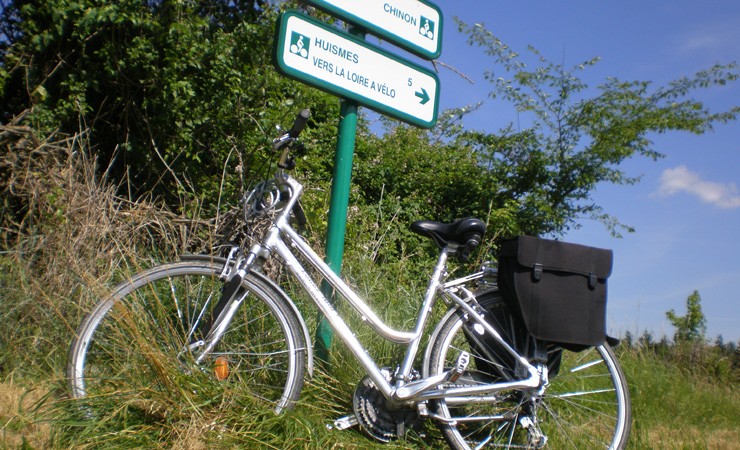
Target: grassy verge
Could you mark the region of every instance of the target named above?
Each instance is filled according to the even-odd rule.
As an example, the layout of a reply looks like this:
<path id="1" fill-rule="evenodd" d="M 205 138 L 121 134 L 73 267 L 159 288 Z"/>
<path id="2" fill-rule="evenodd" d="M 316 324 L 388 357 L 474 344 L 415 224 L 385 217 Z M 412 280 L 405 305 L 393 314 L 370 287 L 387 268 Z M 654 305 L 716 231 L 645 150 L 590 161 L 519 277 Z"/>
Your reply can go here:
<path id="1" fill-rule="evenodd" d="M 308 381 L 296 408 L 278 417 L 237 386 L 223 386 L 205 383 L 197 392 L 187 392 L 160 399 L 156 407 L 143 408 L 135 404 L 119 404 L 115 398 L 103 399 L 104 417 L 90 417 L 81 412 L 78 405 L 67 399 L 63 376 L 64 358 L 71 336 L 72 319 L 62 320 L 65 302 L 75 302 L 63 291 L 55 293 L 30 280 L 27 268 L 5 258 L 5 271 L 0 277 L 5 297 L 0 305 L 5 331 L 0 356 L 3 366 L 0 388 L 0 448 L 16 449 L 47 448 L 162 448 L 199 449 L 203 448 L 344 449 L 376 448 L 407 449 L 444 448 L 444 443 L 431 423 L 425 424 L 405 440 L 384 445 L 367 438 L 356 429 L 339 431 L 326 428 L 336 419 L 352 411 L 351 397 L 363 373 L 340 345 L 333 347 L 331 373 L 319 373 Z M 740 388 L 736 370 L 711 370 L 711 365 L 726 367 L 709 352 L 697 352 L 692 348 L 672 346 L 657 352 L 650 349 L 623 345 L 617 354 L 629 381 L 632 398 L 633 427 L 629 449 L 740 449 Z M 401 288 L 395 276 L 378 277 L 371 271 L 349 269 L 361 292 L 373 292 L 377 302 L 374 306 L 391 323 L 400 328 L 409 328 L 408 316 L 419 293 L 414 287 Z M 361 332 L 360 336 L 380 359 L 390 364 L 398 357 L 397 347 L 370 338 L 370 333 Z M 36 321 L 19 321 L 18 306 L 35 304 Z M 311 323 L 317 314 L 304 306 L 304 314 Z M 33 332 L 7 332 L 12 328 L 31 328 Z M 391 304 L 404 305 L 400 308 L 389 308 Z M 697 359 L 696 354 L 709 356 Z"/>
<path id="2" fill-rule="evenodd" d="M 95 176 L 94 162 L 84 160 L 74 149 L 58 145 L 54 151 L 36 153 L 37 158 L 12 162 L 24 179 L 13 179 L 16 194 L 25 199 L 26 217 L 2 217 L 3 252 L 0 256 L 0 449 L 83 448 L 162 448 L 189 449 L 222 448 L 325 449 L 420 449 L 445 447 L 434 427 L 428 422 L 403 441 L 382 446 L 354 429 L 345 431 L 329 430 L 326 425 L 352 411 L 351 396 L 363 374 L 340 345 L 334 347 L 331 371 L 308 380 L 297 408 L 278 417 L 238 387 L 212 383 L 171 396 L 164 396 L 144 408 L 136 402 L 120 402 L 114 397 L 99 400 L 107 414 L 93 418 L 68 398 L 64 375 L 67 351 L 76 327 L 96 296 L 115 280 L 147 263 L 150 254 L 172 259 L 179 252 L 199 245 L 192 242 L 209 234 L 197 232 L 198 221 L 174 217 L 146 202 L 132 203 L 115 197 L 109 187 Z M 668 358 L 655 352 L 624 348 L 619 354 L 631 387 L 634 423 L 630 449 L 740 449 L 740 385 L 734 365 L 714 364 L 720 371 L 698 370 L 706 361 L 684 358 Z M 373 308 L 394 328 L 409 329 L 421 295 L 419 286 L 407 282 L 419 265 L 404 259 L 396 263 L 386 262 L 382 274 L 370 268 L 374 262 L 359 249 L 348 252 L 346 271 L 363 296 L 374 298 Z M 393 366 L 399 359 L 398 347 L 373 337 L 363 327 L 358 334 L 382 365 Z M 304 307 L 304 315 L 313 328 L 316 311 Z M 183 374 L 171 373 L 174 380 Z"/>
<path id="3" fill-rule="evenodd" d="M 633 424 L 630 449 L 740 449 L 740 385 L 731 379 L 718 379 L 703 373 L 702 367 L 689 367 L 677 365 L 652 352 L 635 349 L 620 352 L 620 360 L 629 381 L 632 396 Z"/>
<path id="4" fill-rule="evenodd" d="M 384 445 L 371 440 L 355 429 L 340 431 L 326 428 L 335 419 L 351 411 L 351 397 L 360 374 L 355 364 L 345 359 L 340 348 L 335 348 L 332 375 L 320 373 L 306 384 L 301 400 L 294 410 L 278 416 L 236 391 L 212 393 L 208 398 L 186 397 L 169 399 L 166 412 L 143 414 L 134 410 L 107 405 L 111 413 L 100 421 L 82 416 L 76 406 L 66 399 L 59 377 L 49 373 L 27 374 L 21 377 L 6 376 L 0 387 L 0 448 L 16 449 L 65 448 L 147 448 L 160 447 L 190 449 L 213 448 L 344 449 L 365 448 L 408 449 L 443 448 L 444 444 L 429 422 L 405 440 Z M 672 366 L 658 356 L 632 349 L 620 352 L 620 359 L 629 380 L 633 405 L 633 427 L 629 449 L 740 449 L 740 390 L 737 383 L 727 384 L 694 374 L 684 368 Z"/>

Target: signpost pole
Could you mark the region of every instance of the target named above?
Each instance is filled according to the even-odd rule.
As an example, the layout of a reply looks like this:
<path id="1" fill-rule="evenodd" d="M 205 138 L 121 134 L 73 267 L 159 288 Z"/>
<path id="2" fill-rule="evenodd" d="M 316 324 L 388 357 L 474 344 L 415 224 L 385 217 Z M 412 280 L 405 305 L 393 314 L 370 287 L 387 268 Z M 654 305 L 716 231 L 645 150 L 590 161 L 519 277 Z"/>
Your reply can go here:
<path id="1" fill-rule="evenodd" d="M 331 192 L 326 244 L 326 262 L 333 271 L 339 275 L 341 270 L 346 230 L 347 215 L 351 183 L 352 165 L 355 145 L 358 103 L 349 99 L 342 99 L 340 105 L 340 115 Z M 320 361 L 328 365 L 329 359 L 329 351 L 333 336 L 333 332 L 325 317 L 321 316 L 316 334 L 316 354 Z M 334 291 L 325 280 L 322 284 L 322 290 L 325 296 L 334 302 Z M 365 35 L 363 30 L 353 26 L 349 31 L 353 35 L 363 40 Z"/>
<path id="2" fill-rule="evenodd" d="M 343 99 L 341 103 L 334 171 L 331 193 L 326 246 L 326 262 L 335 273 L 339 274 L 341 269 L 344 246 L 352 167 L 352 163 L 355 143 L 358 105 L 355 101 Z M 331 328 L 323 315 L 320 319 L 316 334 L 316 356 L 325 363 L 329 362 L 329 351 L 333 335 Z M 324 281 L 322 285 L 322 289 L 325 296 L 333 300 L 333 291 L 330 285 Z"/>
<path id="3" fill-rule="evenodd" d="M 342 97 L 326 241 L 326 263 L 338 276 L 341 272 L 356 132 L 358 105 L 362 105 L 420 127 L 431 128 L 436 123 L 439 98 L 439 79 L 434 72 L 365 42 L 365 32 L 374 32 L 425 58 L 435 58 L 440 53 L 442 16 L 438 8 L 425 0 L 395 0 L 402 2 L 398 7 L 376 0 L 361 3 L 350 2 L 349 10 L 344 9 L 344 0 L 307 0 L 318 3 L 350 24 L 349 36 L 336 28 L 297 11 L 282 12 L 278 25 L 274 52 L 275 66 L 282 74 Z M 326 319 L 320 315 L 316 336 L 315 354 L 321 362 L 328 363 L 333 332 Z M 325 280 L 321 290 L 330 301 L 335 302 L 333 288 Z M 400 23 L 400 28 L 395 26 L 389 31 L 375 24 L 380 23 L 390 26 L 394 20 Z"/>

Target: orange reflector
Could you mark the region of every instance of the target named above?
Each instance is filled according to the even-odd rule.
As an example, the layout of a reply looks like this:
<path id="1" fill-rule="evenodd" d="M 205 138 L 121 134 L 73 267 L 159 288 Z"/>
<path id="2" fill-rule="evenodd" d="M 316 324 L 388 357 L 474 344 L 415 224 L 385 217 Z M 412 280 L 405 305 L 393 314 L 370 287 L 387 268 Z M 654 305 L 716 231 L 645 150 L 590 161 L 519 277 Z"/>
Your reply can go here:
<path id="1" fill-rule="evenodd" d="M 229 369 L 228 360 L 225 356 L 220 356 L 216 358 L 214 366 L 214 372 L 218 380 L 221 381 L 225 380 L 229 375 Z"/>

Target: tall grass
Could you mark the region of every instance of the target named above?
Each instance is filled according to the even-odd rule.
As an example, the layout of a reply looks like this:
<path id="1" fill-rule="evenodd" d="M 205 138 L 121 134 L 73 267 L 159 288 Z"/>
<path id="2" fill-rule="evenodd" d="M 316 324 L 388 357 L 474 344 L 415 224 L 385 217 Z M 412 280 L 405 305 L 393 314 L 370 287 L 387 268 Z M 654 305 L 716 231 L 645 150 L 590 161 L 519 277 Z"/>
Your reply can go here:
<path id="1" fill-rule="evenodd" d="M 175 259 L 180 252 L 209 248 L 216 240 L 216 221 L 181 217 L 147 201 L 120 198 L 104 177 L 105 170 L 86 157 L 84 135 L 53 142 L 34 136 L 31 130 L 0 128 L 0 145 L 20 147 L 0 161 L 5 174 L 2 231 L 3 252 L 0 256 L 0 448 L 174 448 L 373 449 L 441 448 L 445 445 L 431 423 L 424 423 L 404 440 L 385 445 L 374 442 L 355 429 L 340 431 L 327 428 L 335 419 L 352 412 L 352 395 L 363 373 L 341 345 L 333 346 L 331 365 L 308 380 L 296 408 L 278 416 L 237 385 L 219 383 L 207 376 L 184 374 L 174 366 L 162 365 L 160 376 L 170 379 L 173 389 L 159 392 L 150 403 L 113 396 L 88 399 L 95 413 L 68 398 L 64 375 L 67 350 L 79 321 L 98 297 L 105 294 L 113 283 L 159 260 Z M 687 368 L 691 360 L 682 360 L 680 348 L 673 358 L 635 347 L 622 346 L 619 356 L 629 379 L 633 402 L 633 436 L 629 449 L 740 448 L 740 397 L 736 370 L 720 378 L 713 372 Z M 385 261 L 382 272 L 373 267 L 379 242 L 395 238 L 369 224 L 364 232 L 368 242 L 349 242 L 344 272 L 358 291 L 391 326 L 410 330 L 423 293 L 423 277 L 418 277 L 419 267 L 432 264 L 427 255 L 406 255 L 395 262 Z M 399 347 L 374 336 L 356 316 L 351 323 L 378 362 L 393 369 L 402 354 Z M 317 315 L 303 296 L 287 286 L 313 329 Z M 362 240 L 363 230 L 352 231 Z"/>
<path id="2" fill-rule="evenodd" d="M 366 438 L 355 431 L 340 433 L 325 427 L 339 417 L 352 412 L 351 395 L 362 374 L 345 360 L 341 347 L 335 350 L 330 374 L 320 373 L 307 383 L 296 409 L 278 417 L 237 386 L 225 387 L 211 379 L 184 376 L 176 367 L 162 366 L 158 372 L 179 388 L 161 392 L 150 404 L 115 396 L 88 399 L 96 413 L 67 398 L 64 370 L 68 347 L 82 318 L 112 284 L 158 261 L 175 259 L 178 253 L 211 247 L 217 238 L 215 221 L 182 218 L 146 200 L 133 201 L 116 195 L 116 188 L 109 185 L 96 162 L 87 158 L 84 134 L 53 142 L 37 137 L 28 129 L 3 127 L 2 146 L 26 146 L 7 153 L 2 164 L 9 176 L 4 185 L 3 238 L 0 315 L 0 375 L 8 400 L 0 411 L 0 448 L 17 446 L 74 448 L 127 447 L 208 448 L 214 446 L 253 448 L 296 448 L 369 447 Z M 397 352 L 378 343 L 378 358 L 392 361 Z M 385 306 L 399 299 L 396 292 L 379 298 Z M 379 290 L 379 281 L 361 280 L 367 290 Z M 315 322 L 315 310 L 306 312 L 310 322 Z M 408 448 L 408 442 L 390 448 Z M 28 427 L 33 422 L 44 427 Z"/>
<path id="3" fill-rule="evenodd" d="M 740 384 L 737 379 L 738 369 L 731 375 L 718 375 L 712 370 L 707 370 L 711 363 L 711 357 L 703 361 L 695 361 L 691 366 L 680 363 L 689 359 L 691 350 L 685 346 L 673 346 L 666 352 L 662 353 L 646 347 L 623 347 L 619 353 L 619 359 L 628 379 L 632 396 L 633 424 L 630 448 L 641 449 L 740 449 Z M 704 351 L 712 354 L 712 349 L 705 345 Z"/>

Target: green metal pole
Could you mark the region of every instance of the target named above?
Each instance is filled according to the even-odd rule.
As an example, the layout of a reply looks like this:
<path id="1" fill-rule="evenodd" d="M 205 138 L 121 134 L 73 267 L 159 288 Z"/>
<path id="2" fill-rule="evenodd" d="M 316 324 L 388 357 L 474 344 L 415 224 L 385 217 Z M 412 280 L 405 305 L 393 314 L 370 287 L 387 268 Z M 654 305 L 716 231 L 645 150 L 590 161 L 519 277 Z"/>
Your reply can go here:
<path id="1" fill-rule="evenodd" d="M 329 212 L 326 246 L 326 262 L 335 273 L 340 274 L 344 247 L 353 157 L 355 144 L 358 102 L 344 99 L 341 103 L 340 116 Z M 316 355 L 323 363 L 328 363 L 333 332 L 323 315 L 320 319 L 316 334 Z M 334 291 L 325 281 L 322 285 L 322 290 L 325 296 L 333 301 Z"/>

